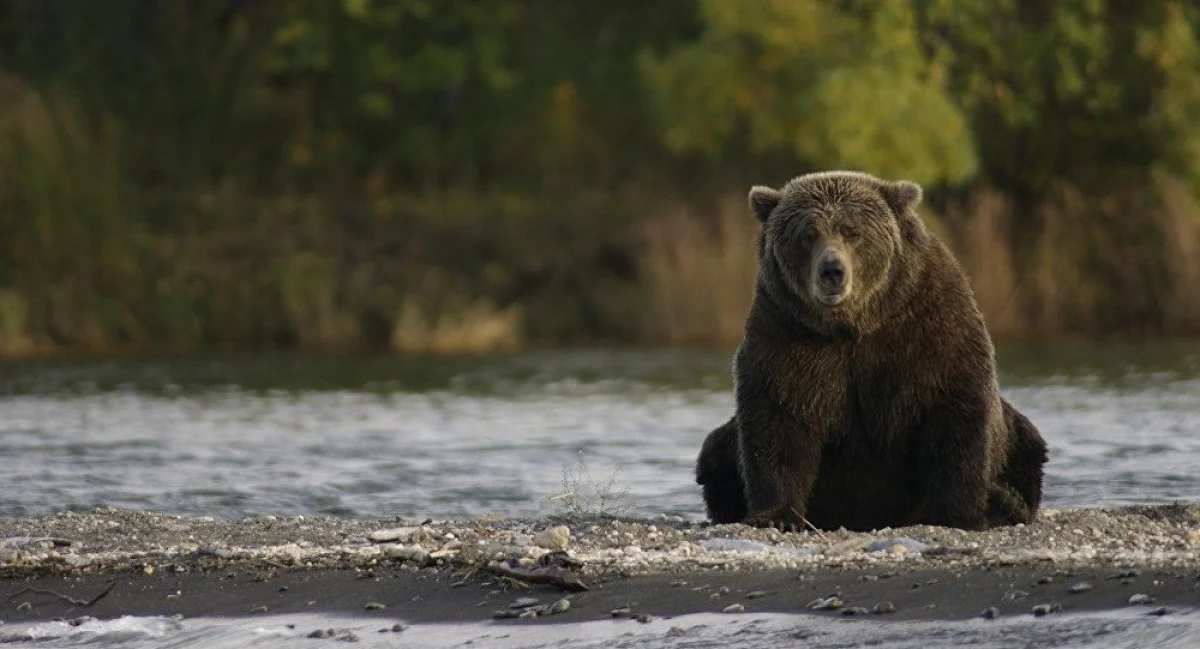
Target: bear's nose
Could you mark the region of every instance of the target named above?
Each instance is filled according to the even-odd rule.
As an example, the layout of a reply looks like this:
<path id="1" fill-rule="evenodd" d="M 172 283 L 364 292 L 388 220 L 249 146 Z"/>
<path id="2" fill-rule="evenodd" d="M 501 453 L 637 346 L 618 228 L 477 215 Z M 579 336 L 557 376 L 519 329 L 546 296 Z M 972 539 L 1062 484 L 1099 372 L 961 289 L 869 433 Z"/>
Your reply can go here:
<path id="1" fill-rule="evenodd" d="M 845 278 L 845 268 L 841 260 L 836 258 L 828 258 L 821 261 L 818 268 L 818 276 L 822 284 L 832 287 L 839 288 L 844 284 Z"/>

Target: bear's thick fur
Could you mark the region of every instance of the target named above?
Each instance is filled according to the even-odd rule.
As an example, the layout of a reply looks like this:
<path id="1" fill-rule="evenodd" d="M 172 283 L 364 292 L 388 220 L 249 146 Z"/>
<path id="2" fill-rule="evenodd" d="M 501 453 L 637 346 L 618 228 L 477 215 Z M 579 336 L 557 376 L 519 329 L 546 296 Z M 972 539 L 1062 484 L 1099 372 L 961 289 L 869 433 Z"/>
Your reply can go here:
<path id="1" fill-rule="evenodd" d="M 748 195 L 752 213 L 762 223 L 756 291 L 734 362 L 736 414 L 705 439 L 695 470 L 712 523 L 740 522 L 795 531 L 804 528 L 868 530 L 924 523 L 972 530 L 1033 520 L 1041 503 L 1046 444 L 1033 424 L 999 395 L 992 342 L 966 277 L 948 249 L 926 229 L 915 211 L 923 196 L 919 185 L 906 181 L 887 181 L 860 172 L 813 173 L 795 178 L 779 190 L 756 185 Z"/>

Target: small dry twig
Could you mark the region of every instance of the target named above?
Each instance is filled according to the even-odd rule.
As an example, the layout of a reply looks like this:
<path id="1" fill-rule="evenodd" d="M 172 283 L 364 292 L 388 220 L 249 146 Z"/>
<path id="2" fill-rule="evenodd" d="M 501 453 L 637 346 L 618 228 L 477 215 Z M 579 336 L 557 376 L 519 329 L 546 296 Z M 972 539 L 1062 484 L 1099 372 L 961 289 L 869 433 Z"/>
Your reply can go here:
<path id="1" fill-rule="evenodd" d="M 109 583 L 106 589 L 89 600 L 82 600 L 50 590 L 28 587 L 14 593 L 8 597 L 6 601 L 10 601 L 18 596 L 27 592 L 31 592 L 37 594 L 50 595 L 75 606 L 90 607 L 105 597 L 115 588 L 116 581 Z"/>
<path id="2" fill-rule="evenodd" d="M 797 516 L 814 532 L 828 543 L 828 537 L 797 510 L 791 507 L 791 511 Z"/>

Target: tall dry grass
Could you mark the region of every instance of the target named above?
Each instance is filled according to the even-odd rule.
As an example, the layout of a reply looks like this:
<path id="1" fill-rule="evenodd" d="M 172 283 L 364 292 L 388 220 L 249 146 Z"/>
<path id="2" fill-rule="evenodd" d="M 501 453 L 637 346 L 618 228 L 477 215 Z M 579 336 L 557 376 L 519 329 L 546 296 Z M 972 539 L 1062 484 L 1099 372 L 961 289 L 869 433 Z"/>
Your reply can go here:
<path id="1" fill-rule="evenodd" d="M 642 229 L 644 253 L 641 271 L 648 302 L 646 329 L 651 340 L 665 345 L 735 345 L 740 341 L 755 282 L 757 264 L 756 241 L 759 224 L 749 215 L 745 198 L 730 196 L 720 202 L 714 218 L 705 218 L 682 206 L 673 208 L 665 216 L 648 221 Z"/>
<path id="2" fill-rule="evenodd" d="M 1181 181 L 1166 174 L 1156 173 L 1153 178 L 1161 202 L 1165 221 L 1166 243 L 1164 258 L 1169 276 L 1172 282 L 1165 310 L 1165 328 L 1168 333 L 1192 333 L 1200 331 L 1200 201 Z"/>
<path id="3" fill-rule="evenodd" d="M 948 205 L 939 215 L 924 209 L 926 224 L 952 249 L 970 279 L 978 303 L 994 338 L 1049 338 L 1119 332 L 1127 334 L 1194 334 L 1200 331 L 1200 202 L 1184 183 L 1168 175 L 1155 173 L 1149 186 L 1094 197 L 1066 183 L 1055 187 L 1030 215 L 1017 214 L 1014 202 L 995 190 L 981 187 L 960 203 Z M 722 202 L 714 218 L 677 208 L 645 225 L 642 279 L 649 304 L 647 330 L 652 341 L 670 345 L 729 346 L 738 343 L 753 287 L 757 225 L 740 199 L 732 197 Z"/>
<path id="4" fill-rule="evenodd" d="M 457 309 L 431 312 L 420 306 L 419 301 L 410 298 L 405 300 L 392 332 L 391 345 L 393 351 L 400 353 L 437 354 L 478 354 L 517 349 L 521 343 L 521 311 L 514 307 L 500 309 L 486 300 L 477 300 Z"/>

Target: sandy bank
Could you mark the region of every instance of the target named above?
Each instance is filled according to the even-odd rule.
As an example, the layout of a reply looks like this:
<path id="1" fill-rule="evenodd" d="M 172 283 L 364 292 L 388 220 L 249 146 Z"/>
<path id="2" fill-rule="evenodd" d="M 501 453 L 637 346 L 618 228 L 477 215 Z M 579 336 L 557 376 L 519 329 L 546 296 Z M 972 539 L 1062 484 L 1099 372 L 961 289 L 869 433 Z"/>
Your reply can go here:
<path id="1" fill-rule="evenodd" d="M 889 566 L 932 567 L 1027 565 L 1163 567 L 1190 567 L 1200 564 L 1200 505 L 1172 505 L 1105 509 L 1045 510 L 1036 524 L 975 532 L 924 526 L 864 533 L 838 532 L 781 533 L 738 525 L 709 526 L 682 520 L 637 521 L 613 519 L 477 520 L 351 520 L 329 517 L 254 517 L 236 521 L 111 509 L 83 513 L 61 512 L 32 518 L 0 519 L 0 574 L 11 576 L 39 572 L 90 574 L 133 568 L 182 572 L 245 565 L 318 568 L 349 568 L 391 565 L 415 567 L 476 565 L 495 559 L 534 561 L 552 549 L 566 549 L 583 576 L 636 575 L 701 570 L 799 570 L 817 567 L 878 569 Z M 570 534 L 557 536 L 546 531 L 564 525 Z"/>
<path id="2" fill-rule="evenodd" d="M 567 621 L 617 615 L 668 616 L 691 612 L 813 611 L 814 601 L 839 598 L 818 614 L 843 615 L 847 611 L 891 619 L 975 616 L 992 605 L 1002 614 L 1030 614 L 1034 606 L 1046 605 L 1049 611 L 1127 606 L 1191 607 L 1200 605 L 1200 507 L 1179 505 L 1047 512 L 1036 524 L 974 533 L 925 526 L 860 534 L 846 532 L 785 534 L 739 526 L 705 526 L 685 521 L 565 520 L 351 520 L 317 517 L 257 517 L 234 521 L 108 509 L 0 521 L 0 620 L 126 614 L 238 615 L 322 610 L 348 612 L 404 622 L 485 619 L 530 595 L 547 608 L 563 598 L 569 600 L 567 613 L 511 622 Z M 539 571 L 539 562 L 560 566 L 558 572 L 587 587 L 573 591 L 548 585 L 526 586 L 497 576 L 492 567 Z"/>

